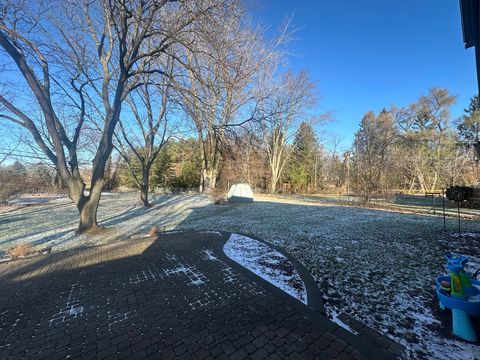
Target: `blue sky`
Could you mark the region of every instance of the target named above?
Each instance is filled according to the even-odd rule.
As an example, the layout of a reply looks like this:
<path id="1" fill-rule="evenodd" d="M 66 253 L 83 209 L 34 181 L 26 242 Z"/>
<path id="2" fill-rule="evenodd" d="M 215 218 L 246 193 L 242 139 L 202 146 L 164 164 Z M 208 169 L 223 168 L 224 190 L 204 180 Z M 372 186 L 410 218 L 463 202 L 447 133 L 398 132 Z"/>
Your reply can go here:
<path id="1" fill-rule="evenodd" d="M 393 104 L 404 106 L 414 101 L 431 87 L 446 87 L 459 98 L 452 111 L 455 118 L 460 116 L 471 98 L 477 91 L 474 52 L 473 48 L 465 50 L 463 44 L 459 5 L 458 0 L 363 0 L 329 1 L 323 0 L 309 1 L 263 0 L 258 11 L 264 24 L 271 24 L 273 30 L 281 24 L 287 14 L 294 13 L 294 25 L 301 28 L 297 34 L 298 39 L 289 46 L 296 55 L 290 59 L 290 66 L 295 70 L 306 68 L 318 83 L 321 99 L 319 110 L 335 111 L 335 122 L 328 126 L 329 130 L 345 135 L 343 145 L 349 147 L 362 115 L 369 110 L 378 111 Z"/>
<path id="2" fill-rule="evenodd" d="M 270 25 L 272 35 L 289 14 L 294 13 L 293 24 L 301 29 L 296 33 L 298 39 L 290 44 L 289 48 L 295 55 L 290 58 L 290 66 L 297 71 L 306 67 L 317 82 L 321 99 L 318 106 L 318 112 L 333 111 L 335 121 L 325 126 L 327 130 L 344 136 L 342 146 L 344 150 L 351 146 L 354 134 L 364 113 L 370 110 L 377 112 L 390 105 L 405 106 L 414 101 L 421 95 L 427 93 L 429 88 L 435 86 L 448 88 L 452 94 L 458 95 L 458 101 L 452 110 L 454 118 L 461 116 L 470 99 L 477 91 L 474 55 L 474 49 L 464 50 L 458 0 L 346 0 L 342 1 L 324 0 L 250 0 L 256 2 L 253 12 L 256 19 L 260 18 L 263 23 Z"/>

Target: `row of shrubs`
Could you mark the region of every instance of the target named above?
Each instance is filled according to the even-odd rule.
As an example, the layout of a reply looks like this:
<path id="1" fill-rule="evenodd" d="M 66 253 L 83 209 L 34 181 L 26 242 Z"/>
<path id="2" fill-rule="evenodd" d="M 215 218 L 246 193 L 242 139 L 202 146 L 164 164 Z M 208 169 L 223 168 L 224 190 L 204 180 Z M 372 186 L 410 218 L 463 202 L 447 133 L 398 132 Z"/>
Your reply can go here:
<path id="1" fill-rule="evenodd" d="M 53 192 L 61 191 L 62 186 L 59 182 L 54 169 L 44 164 L 27 165 L 27 166 L 17 161 L 11 165 L 0 167 L 0 204 L 5 204 L 12 200 L 22 193 Z"/>

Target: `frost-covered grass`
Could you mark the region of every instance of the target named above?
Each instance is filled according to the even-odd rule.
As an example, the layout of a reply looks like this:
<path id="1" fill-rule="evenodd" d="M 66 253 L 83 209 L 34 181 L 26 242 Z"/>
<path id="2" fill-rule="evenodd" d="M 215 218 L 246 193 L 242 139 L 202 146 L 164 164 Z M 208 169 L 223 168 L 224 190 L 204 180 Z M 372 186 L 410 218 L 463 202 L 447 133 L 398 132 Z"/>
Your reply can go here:
<path id="1" fill-rule="evenodd" d="M 56 195 L 34 196 L 27 195 L 16 200 L 15 204 L 19 205 L 18 209 L 0 213 L 0 255 L 7 250 L 20 244 L 27 243 L 45 247 L 49 246 L 56 250 L 88 245 L 103 244 L 112 241 L 126 240 L 137 234 L 147 234 L 154 226 L 168 230 L 173 228 L 186 218 L 196 207 L 201 207 L 211 203 L 206 197 L 195 195 L 180 195 L 172 196 L 153 194 L 150 200 L 155 204 L 150 208 L 145 208 L 139 205 L 138 193 L 103 193 L 98 212 L 99 225 L 107 227 L 105 231 L 100 232 L 94 236 L 90 235 L 76 236 L 75 231 L 78 224 L 78 212 L 73 203 L 67 198 Z"/>
<path id="2" fill-rule="evenodd" d="M 450 314 L 439 311 L 434 291 L 434 277 L 443 273 L 443 257 L 447 251 L 458 251 L 474 257 L 470 270 L 480 267 L 480 239 L 474 235 L 480 233 L 480 223 L 472 221 L 462 221 L 462 230 L 470 235 L 462 238 L 455 236 L 457 225 L 455 218 L 447 219 L 448 235 L 443 234 L 443 219 L 438 216 L 420 215 L 318 203 L 295 198 L 258 196 L 254 204 L 213 205 L 203 197 L 196 195 L 154 196 L 155 207 L 146 210 L 137 205 L 137 193 L 104 195 L 99 210 L 100 223 L 111 230 L 96 236 L 75 236 L 73 232 L 77 224 L 76 208 L 66 200 L 56 200 L 0 214 L 0 251 L 16 244 L 33 242 L 52 244 L 54 249 L 118 240 L 128 240 L 132 234 L 147 233 L 154 226 L 177 230 L 186 229 L 223 230 L 250 235 L 284 247 L 308 268 L 316 279 L 323 294 L 327 311 L 333 318 L 344 312 L 407 346 L 405 357 L 424 357 L 444 359 L 469 359 L 480 358 L 480 346 L 456 340 L 450 335 Z"/>
<path id="3" fill-rule="evenodd" d="M 344 206 L 314 204 L 295 199 L 269 197 L 258 197 L 254 204 L 211 206 L 192 213 L 179 227 L 203 229 L 208 228 L 250 234 L 285 248 L 306 266 L 315 277 L 324 295 L 327 312 L 334 318 L 336 314 L 344 312 L 403 344 L 407 347 L 405 358 L 417 357 L 471 359 L 480 358 L 480 347 L 456 340 L 449 335 L 449 315 L 440 313 L 434 293 L 434 277 L 443 273 L 443 258 L 448 250 L 467 250 L 466 255 L 475 255 L 473 263 L 478 265 L 478 252 L 465 247 L 455 234 L 456 219 L 447 219 L 447 227 L 452 232 L 445 237 L 443 233 L 443 221 L 441 217 L 400 213 Z M 480 233 L 480 224 L 472 221 L 462 221 L 462 228 L 467 232 Z"/>
<path id="4" fill-rule="evenodd" d="M 440 196 L 433 198 L 431 196 L 411 195 L 393 195 L 385 197 L 375 197 L 371 199 L 368 205 L 364 205 L 362 197 L 349 194 L 310 194 L 306 195 L 283 195 L 287 198 L 297 198 L 303 201 L 342 205 L 343 204 L 365 206 L 371 208 L 390 210 L 400 212 L 407 212 L 423 214 L 442 214 L 443 210 L 443 205 L 445 205 L 445 215 L 456 217 L 458 212 L 456 202 L 445 199 L 443 202 Z M 472 208 L 464 205 L 460 206 L 460 215 L 463 217 L 478 220 L 480 217 L 480 209 Z"/>

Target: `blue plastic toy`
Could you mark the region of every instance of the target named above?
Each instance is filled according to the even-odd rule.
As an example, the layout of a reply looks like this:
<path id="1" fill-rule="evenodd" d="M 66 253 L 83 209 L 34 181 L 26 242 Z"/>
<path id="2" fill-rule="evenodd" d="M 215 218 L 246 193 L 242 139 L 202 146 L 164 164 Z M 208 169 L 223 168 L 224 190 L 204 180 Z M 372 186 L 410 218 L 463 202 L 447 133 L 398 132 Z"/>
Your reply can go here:
<path id="1" fill-rule="evenodd" d="M 477 337 L 469 316 L 476 316 L 480 315 L 480 281 L 473 280 L 470 274 L 464 271 L 464 266 L 468 261 L 468 257 L 464 256 L 451 255 L 446 257 L 447 261 L 446 267 L 450 275 L 440 276 L 436 278 L 436 290 L 439 300 L 441 309 L 449 308 L 452 312 L 453 334 L 467 341 L 476 342 Z"/>

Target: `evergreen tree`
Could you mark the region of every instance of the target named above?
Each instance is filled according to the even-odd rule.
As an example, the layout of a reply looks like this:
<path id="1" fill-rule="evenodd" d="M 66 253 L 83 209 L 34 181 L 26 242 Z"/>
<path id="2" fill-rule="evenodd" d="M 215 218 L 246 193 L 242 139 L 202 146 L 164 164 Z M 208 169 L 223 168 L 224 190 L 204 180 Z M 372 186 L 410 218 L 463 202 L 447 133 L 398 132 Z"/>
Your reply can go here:
<path id="1" fill-rule="evenodd" d="M 465 112 L 461 121 L 458 125 L 458 135 L 461 141 L 463 141 L 473 145 L 477 154 L 477 157 L 480 158 L 480 100 L 479 95 L 472 97 L 468 108 L 464 110 Z"/>
<path id="2" fill-rule="evenodd" d="M 294 156 L 297 161 L 305 164 L 307 168 L 312 167 L 315 162 L 315 157 L 318 151 L 319 146 L 315 131 L 310 123 L 302 122 L 296 135 L 295 140 L 296 149 L 295 150 Z"/>
<path id="3" fill-rule="evenodd" d="M 308 186 L 317 187 L 317 180 L 320 173 L 319 164 L 320 146 L 314 129 L 310 123 L 302 122 L 299 127 L 294 140 L 295 148 L 288 171 L 288 179 L 292 184 L 296 191 L 302 190 L 306 190 Z"/>
<path id="4" fill-rule="evenodd" d="M 133 189 L 138 189 L 139 187 L 132 174 L 132 170 L 137 178 L 141 178 L 141 165 L 137 158 L 133 155 L 133 151 L 129 148 L 127 151 L 127 157 L 131 160 L 129 165 L 124 159 L 121 163 L 121 169 L 119 175 L 121 185 Z"/>
<path id="5" fill-rule="evenodd" d="M 293 163 L 289 168 L 288 175 L 288 179 L 292 186 L 294 192 L 304 191 L 308 185 L 310 179 L 310 175 L 305 164 L 301 163 Z"/>
<path id="6" fill-rule="evenodd" d="M 167 186 L 174 188 L 186 188 L 186 189 L 198 187 L 200 185 L 201 171 L 201 161 L 198 155 L 198 151 L 197 151 L 199 144 L 197 140 L 189 138 L 191 139 L 183 139 L 171 144 L 169 151 L 171 162 L 168 172 Z"/>
<path id="7" fill-rule="evenodd" d="M 468 108 L 464 110 L 465 114 L 463 116 L 462 121 L 458 125 L 459 136 L 462 141 L 471 142 L 480 142 L 480 100 L 479 95 L 472 97 Z"/>
<path id="8" fill-rule="evenodd" d="M 151 169 L 152 173 L 150 179 L 150 185 L 153 190 L 157 187 L 163 187 L 167 186 L 168 178 L 168 173 L 172 163 L 171 147 L 172 149 L 173 142 L 171 143 L 167 143 L 159 153 Z"/>
<path id="9" fill-rule="evenodd" d="M 182 139 L 177 141 L 171 141 L 165 145 L 158 155 L 150 170 L 149 183 L 150 190 L 152 190 L 159 186 L 175 188 L 194 188 L 199 186 L 201 168 L 200 160 L 197 153 L 198 142 L 194 139 Z M 120 176 L 121 184 L 129 188 L 138 188 L 138 184 L 134 180 L 131 172 L 128 168 L 125 161 L 121 167 Z M 131 157 L 130 166 L 135 174 L 141 175 L 141 164 L 135 157 Z"/>

